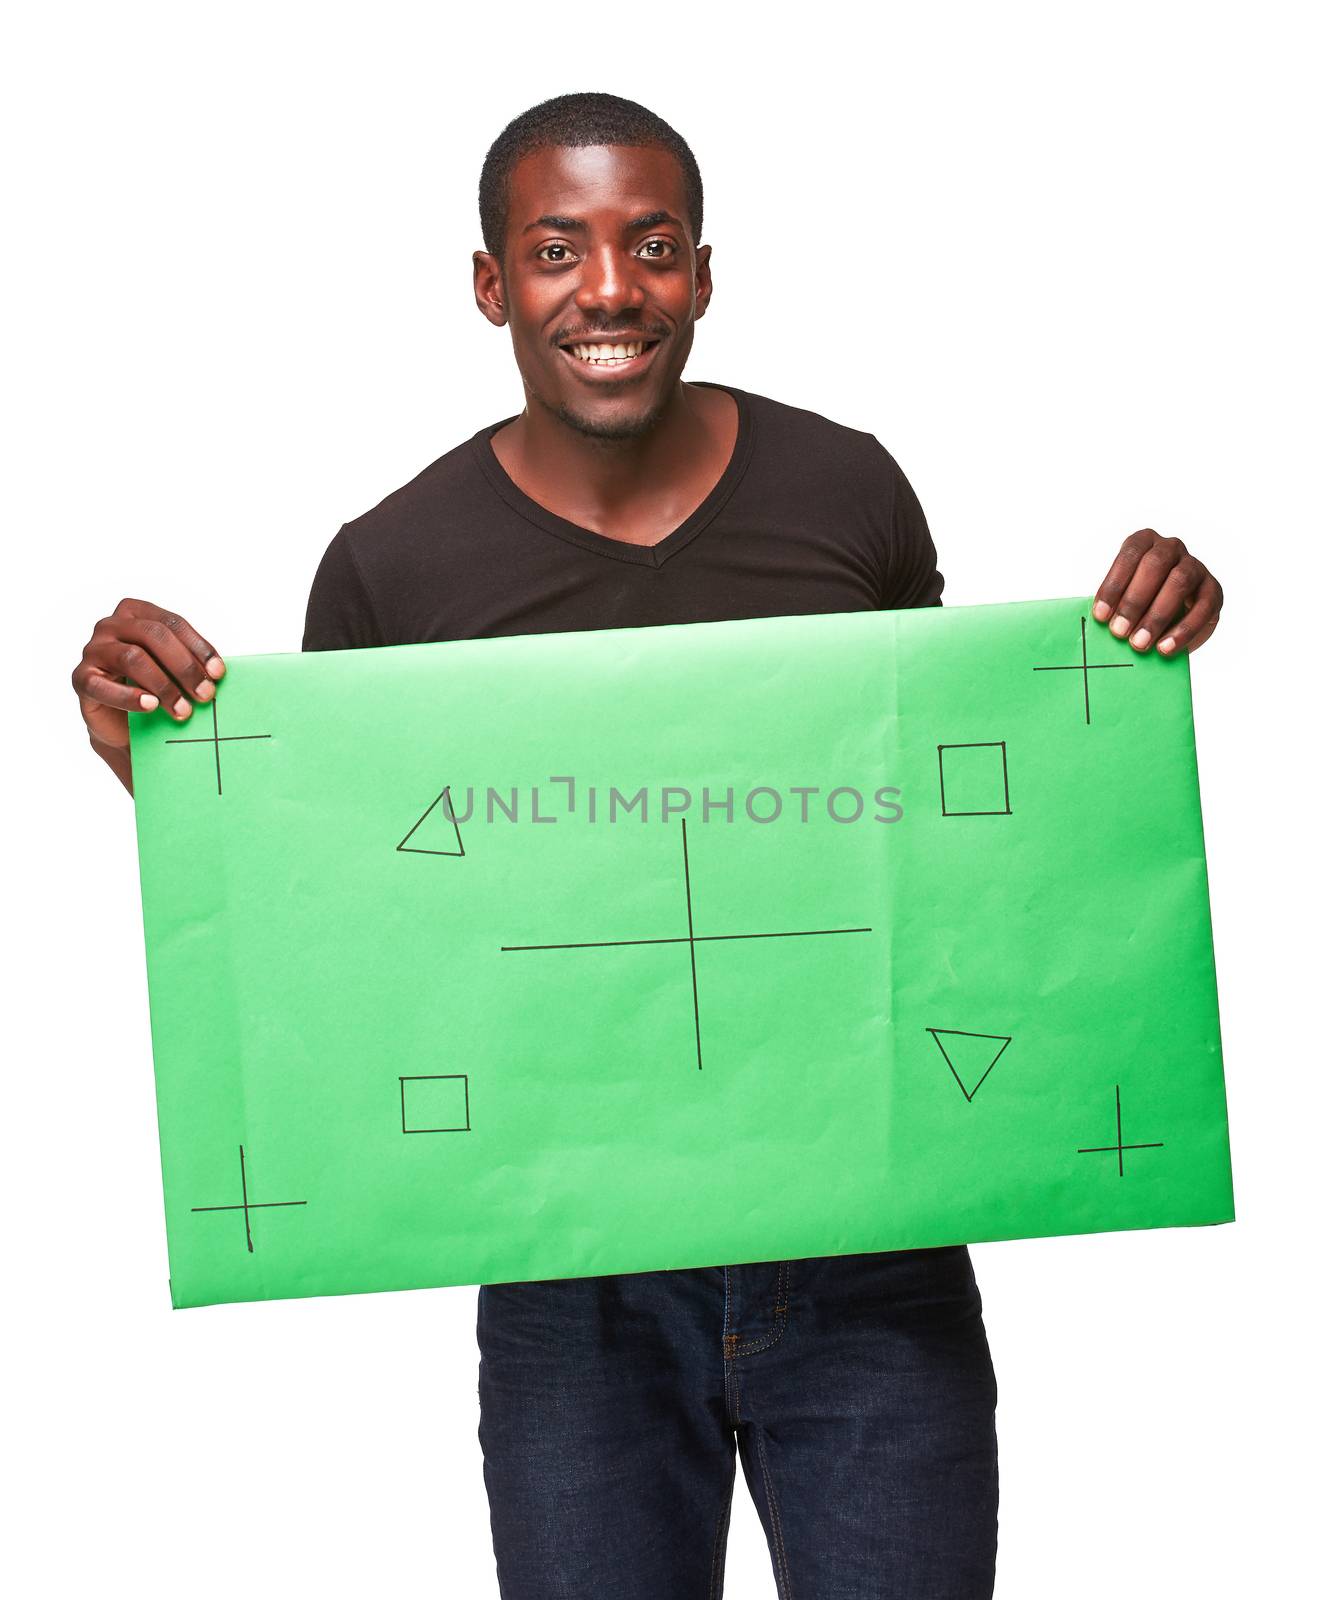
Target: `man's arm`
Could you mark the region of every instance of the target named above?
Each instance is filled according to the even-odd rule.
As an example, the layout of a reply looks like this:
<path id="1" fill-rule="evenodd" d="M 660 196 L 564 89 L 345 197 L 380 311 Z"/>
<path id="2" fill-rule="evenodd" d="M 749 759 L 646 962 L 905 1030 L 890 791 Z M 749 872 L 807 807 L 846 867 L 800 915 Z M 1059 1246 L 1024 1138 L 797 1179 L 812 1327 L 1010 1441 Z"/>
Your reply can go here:
<path id="1" fill-rule="evenodd" d="M 1126 538 L 1095 596 L 1091 612 L 1097 622 L 1108 623 L 1110 632 L 1142 654 L 1154 648 L 1165 656 L 1194 651 L 1210 638 L 1218 624 L 1223 603 L 1223 587 L 1201 560 L 1190 553 L 1180 539 L 1164 537 L 1150 529 L 1142 529 Z M 941 604 L 943 580 L 937 569 L 937 555 L 921 505 L 898 463 L 878 444 L 891 483 L 891 542 L 883 606 L 897 608 Z"/>
<path id="2" fill-rule="evenodd" d="M 71 677 L 92 749 L 111 768 L 128 793 L 133 794 L 128 716 L 150 712 L 162 705 L 177 722 L 187 721 L 195 705 L 211 700 L 226 669 L 216 649 L 183 617 L 145 600 L 126 598 L 109 615 L 98 620 Z M 315 575 L 307 606 L 303 650 L 346 649 L 385 643 L 370 595 L 342 528 L 327 548 Z"/>
<path id="3" fill-rule="evenodd" d="M 942 605 L 944 579 L 938 568 L 938 557 L 921 504 L 907 477 L 892 456 L 877 442 L 881 465 L 886 476 L 886 492 L 889 498 L 888 530 L 889 541 L 881 604 L 884 610 Z"/>
<path id="4" fill-rule="evenodd" d="M 327 547 L 317 568 L 308 600 L 302 646 L 303 652 L 376 647 L 390 642 L 384 634 L 369 590 L 350 544 L 345 527 L 340 529 Z"/>

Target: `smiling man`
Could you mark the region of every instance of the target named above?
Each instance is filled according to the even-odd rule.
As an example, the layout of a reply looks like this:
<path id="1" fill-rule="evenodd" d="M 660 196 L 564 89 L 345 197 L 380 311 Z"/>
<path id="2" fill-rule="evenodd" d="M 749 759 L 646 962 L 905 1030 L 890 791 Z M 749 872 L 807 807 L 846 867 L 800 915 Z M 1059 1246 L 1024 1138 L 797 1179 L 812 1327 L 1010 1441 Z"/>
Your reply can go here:
<path id="1" fill-rule="evenodd" d="M 488 153 L 479 190 L 484 249 L 473 256 L 476 304 L 494 326 L 508 328 L 525 395 L 521 413 L 485 427 L 334 536 L 318 567 L 309 602 L 303 648 L 324 650 L 500 635 L 938 605 L 943 583 L 919 501 L 901 469 L 874 436 L 730 385 L 682 381 L 696 325 L 711 303 L 710 248 L 702 243 L 702 184 L 682 137 L 643 106 L 606 94 L 577 94 L 545 102 L 510 123 Z M 502 1600 L 686 1600 L 720 1595 L 737 1456 L 767 1533 L 781 1600 L 972 1600 L 992 1594 L 997 1521 L 994 1377 L 969 1255 L 960 1247 L 485 1286 L 479 1296 L 481 1440 Z M 94 748 L 130 789 L 127 713 L 163 706 L 180 721 L 212 696 L 224 662 L 187 621 L 143 600 L 125 600 L 97 624 L 72 677 Z M 1179 543 L 1145 529 L 1126 540 L 1098 592 L 1093 615 L 1138 651 L 1195 649 L 1217 626 L 1221 586 Z"/>

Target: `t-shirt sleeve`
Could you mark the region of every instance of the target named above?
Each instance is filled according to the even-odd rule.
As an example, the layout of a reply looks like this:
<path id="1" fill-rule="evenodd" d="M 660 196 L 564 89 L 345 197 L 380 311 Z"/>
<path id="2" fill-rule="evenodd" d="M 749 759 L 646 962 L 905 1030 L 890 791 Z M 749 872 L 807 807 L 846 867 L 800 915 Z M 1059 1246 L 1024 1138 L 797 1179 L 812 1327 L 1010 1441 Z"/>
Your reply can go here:
<path id="1" fill-rule="evenodd" d="M 348 540 L 345 528 L 341 528 L 328 545 L 317 568 L 308 600 L 302 644 L 303 652 L 376 647 L 385 643 L 371 597 Z"/>
<path id="2" fill-rule="evenodd" d="M 942 605 L 944 578 L 938 568 L 938 557 L 920 501 L 900 466 L 879 443 L 890 477 L 889 546 L 881 608 L 896 609 Z"/>

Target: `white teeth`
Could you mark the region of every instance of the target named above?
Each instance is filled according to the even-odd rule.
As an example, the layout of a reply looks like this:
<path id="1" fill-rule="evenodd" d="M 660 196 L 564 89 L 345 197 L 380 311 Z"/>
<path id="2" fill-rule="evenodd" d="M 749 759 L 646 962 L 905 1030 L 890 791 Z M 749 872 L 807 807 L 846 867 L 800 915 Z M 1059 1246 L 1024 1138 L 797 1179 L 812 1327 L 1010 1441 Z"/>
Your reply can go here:
<path id="1" fill-rule="evenodd" d="M 579 344 L 571 347 L 572 353 L 582 360 L 596 364 L 616 364 L 639 357 L 646 347 L 644 342 L 612 345 L 608 344 Z"/>

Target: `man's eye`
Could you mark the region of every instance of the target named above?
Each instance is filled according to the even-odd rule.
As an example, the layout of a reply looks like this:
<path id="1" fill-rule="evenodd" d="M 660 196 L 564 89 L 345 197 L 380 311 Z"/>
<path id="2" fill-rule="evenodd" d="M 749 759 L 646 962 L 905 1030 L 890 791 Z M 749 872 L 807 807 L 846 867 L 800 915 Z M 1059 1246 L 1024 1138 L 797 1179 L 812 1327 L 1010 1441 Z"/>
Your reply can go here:
<path id="1" fill-rule="evenodd" d="M 667 259 L 671 254 L 676 253 L 676 246 L 672 240 L 658 238 L 645 241 L 640 248 L 640 251 L 652 251 L 651 259 Z"/>
<path id="2" fill-rule="evenodd" d="M 559 261 L 570 255 L 573 260 L 574 255 L 565 244 L 554 242 L 541 247 L 539 254 L 541 259 L 548 261 Z"/>

